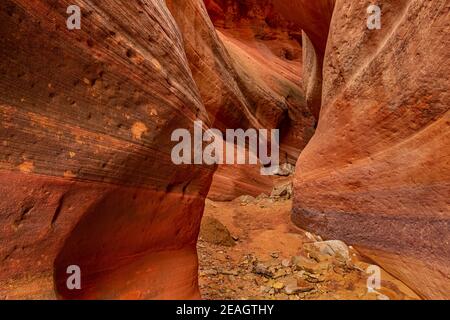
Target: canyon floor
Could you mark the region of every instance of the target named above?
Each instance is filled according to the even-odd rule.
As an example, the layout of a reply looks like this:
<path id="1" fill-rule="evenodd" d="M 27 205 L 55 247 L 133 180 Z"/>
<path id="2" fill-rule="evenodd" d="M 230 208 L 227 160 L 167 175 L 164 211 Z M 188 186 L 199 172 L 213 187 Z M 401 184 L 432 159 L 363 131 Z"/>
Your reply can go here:
<path id="1" fill-rule="evenodd" d="M 203 299 L 238 300 L 313 300 L 334 299 L 343 300 L 362 299 L 366 300 L 387 299 L 395 300 L 410 299 L 420 299 L 417 295 L 403 284 L 382 270 L 381 289 L 376 292 L 368 292 L 367 281 L 370 275 L 367 271 L 371 263 L 367 261 L 352 247 L 348 247 L 348 259 L 338 254 L 329 254 L 317 249 L 316 243 L 320 243 L 322 239 L 296 227 L 289 221 L 292 202 L 288 197 L 274 198 L 264 195 L 255 198 L 245 195 L 231 202 L 216 202 L 207 200 L 198 244 L 199 264 L 199 282 Z"/>

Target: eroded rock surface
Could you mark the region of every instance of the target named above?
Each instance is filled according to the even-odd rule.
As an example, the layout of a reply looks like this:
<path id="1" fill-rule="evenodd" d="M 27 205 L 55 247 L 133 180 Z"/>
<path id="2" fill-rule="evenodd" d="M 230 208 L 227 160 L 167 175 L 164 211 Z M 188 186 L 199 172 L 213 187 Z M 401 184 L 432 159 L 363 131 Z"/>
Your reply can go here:
<path id="1" fill-rule="evenodd" d="M 315 120 L 306 105 L 305 95 L 301 86 L 302 57 L 301 52 L 301 29 L 285 20 L 275 12 L 271 1 L 208 1 L 194 0 L 171 0 L 167 3 L 183 35 L 187 58 L 204 104 L 212 123 L 212 127 L 220 130 L 258 128 L 270 129 L 281 128 L 281 163 L 295 163 L 301 151 L 306 145 L 314 133 Z M 209 197 L 218 200 L 230 200 L 242 194 L 257 195 L 272 188 L 271 178 L 261 177 L 257 166 L 238 166 L 222 165 L 218 170 L 214 178 Z"/>
<path id="2" fill-rule="evenodd" d="M 450 191 L 449 136 L 450 113 L 448 48 L 450 36 L 449 5 L 446 1 L 379 1 L 382 11 L 382 30 L 368 30 L 366 25 L 367 15 L 366 11 L 371 2 L 338 0 L 335 7 L 324 57 L 322 98 L 319 124 L 315 136 L 299 158 L 295 186 L 294 219 L 297 224 L 330 239 L 341 239 L 351 244 L 426 298 L 450 298 L 449 263 L 450 259 L 449 198 Z M 320 45 L 314 41 L 315 37 L 304 25 L 318 56 Z M 287 6 L 293 2 L 279 1 Z M 305 7 L 298 1 L 299 10 Z"/>
<path id="3" fill-rule="evenodd" d="M 264 13 L 257 16 L 266 31 L 261 33 L 251 29 L 249 24 L 235 34 L 217 31 L 208 14 L 207 8 L 201 0 L 144 1 L 125 3 L 111 0 L 96 4 L 85 1 L 64 2 L 7 0 L 1 4 L 0 99 L 1 131 L 0 187 L 7 196 L 0 200 L 1 240 L 1 298 L 188 298 L 197 297 L 195 244 L 204 202 L 215 167 L 173 165 L 170 156 L 173 144 L 170 140 L 172 131 L 179 128 L 193 129 L 193 120 L 201 120 L 207 126 L 224 130 L 228 128 L 287 128 L 282 133 L 283 161 L 294 162 L 314 131 L 314 121 L 306 106 L 299 83 L 301 75 L 301 48 L 298 39 L 289 35 L 288 23 L 268 25 Z M 272 190 L 271 179 L 261 177 L 257 166 L 240 168 L 242 175 L 232 174 L 232 166 L 220 171 L 216 192 L 232 199 L 240 194 Z M 66 268 L 70 265 L 80 265 L 85 283 L 81 291 L 73 292 L 66 290 Z M 66 29 L 67 9 L 69 5 L 79 5 L 82 13 L 81 31 Z M 151 275 L 139 273 L 139 264 L 146 265 Z M 167 269 L 171 269 L 171 285 L 165 281 Z M 253 1 L 252 5 L 258 13 L 259 4 Z"/>
<path id="4" fill-rule="evenodd" d="M 182 36 L 164 1 L 104 1 L 93 3 L 89 1 L 35 1 L 7 0 L 0 3 L 0 195 L 0 298 L 198 298 L 196 240 L 205 198 L 214 168 L 205 166 L 183 167 L 173 165 L 170 156 L 172 145 L 170 134 L 176 128 L 192 128 L 195 118 L 208 123 L 207 114 L 191 73 L 184 49 Z M 68 264 L 82 267 L 82 291 L 68 291 L 66 285 Z M 83 13 L 81 30 L 69 31 L 66 26 L 68 4 L 80 5 Z"/>
<path id="5" fill-rule="evenodd" d="M 240 91 L 245 98 L 246 105 L 252 118 L 256 119 L 257 123 L 256 128 L 263 128 L 267 129 L 280 128 L 281 138 L 281 163 L 288 162 L 294 164 L 300 152 L 306 145 L 314 133 L 315 120 L 306 105 L 305 94 L 301 85 L 302 81 L 302 52 L 301 41 L 302 37 L 300 27 L 283 18 L 275 9 L 272 0 L 259 1 L 255 0 L 245 1 L 224 1 L 212 0 L 205 3 L 219 36 L 231 60 L 230 64 L 235 71 L 235 80 Z M 250 119 L 249 124 L 255 124 Z M 243 124 L 242 119 L 238 125 Z"/>

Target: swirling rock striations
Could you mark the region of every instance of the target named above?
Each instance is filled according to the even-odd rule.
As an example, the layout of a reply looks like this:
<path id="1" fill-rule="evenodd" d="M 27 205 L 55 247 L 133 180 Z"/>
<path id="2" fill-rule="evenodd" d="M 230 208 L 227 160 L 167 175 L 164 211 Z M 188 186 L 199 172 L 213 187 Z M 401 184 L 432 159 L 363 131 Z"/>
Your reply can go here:
<path id="1" fill-rule="evenodd" d="M 196 240 L 205 198 L 215 168 L 206 166 L 180 167 L 172 164 L 170 135 L 175 128 L 192 128 L 194 119 L 201 119 L 207 124 L 208 118 L 187 62 L 181 34 L 163 1 L 81 1 L 39 1 L 5 0 L 0 3 L 0 200 L 0 298 L 24 298 L 198 298 Z M 81 30 L 66 29 L 67 7 L 73 4 L 80 5 L 83 14 Z M 82 273 L 82 290 L 69 291 L 66 286 L 68 265 L 79 265 Z"/>
<path id="2" fill-rule="evenodd" d="M 234 77 L 239 89 L 246 101 L 245 106 L 252 118 L 256 119 L 257 123 L 249 121 L 256 128 L 281 128 L 281 162 L 288 162 L 295 163 L 301 150 L 305 147 L 314 132 L 315 120 L 306 105 L 305 94 L 301 86 L 302 78 L 302 55 L 301 40 L 302 36 L 300 27 L 285 19 L 276 11 L 272 0 L 249 0 L 243 1 L 229 0 L 204 1 L 222 43 L 231 59 L 230 63 L 235 72 Z M 231 106 L 225 106 L 229 109 L 235 109 Z M 243 125 L 241 120 L 238 125 Z"/>
<path id="3" fill-rule="evenodd" d="M 198 298 L 196 242 L 206 194 L 230 199 L 243 193 L 256 194 L 270 187 L 271 180 L 258 176 L 257 168 L 220 167 L 210 192 L 215 166 L 175 166 L 171 159 L 171 133 L 178 128 L 192 129 L 196 118 L 213 128 L 281 128 L 282 162 L 294 162 L 313 134 L 318 119 L 318 130 L 297 161 L 293 218 L 297 224 L 329 238 L 345 240 L 426 298 L 450 298 L 449 199 L 450 190 L 449 107 L 449 6 L 446 1 L 382 0 L 382 29 L 369 31 L 366 27 L 368 0 L 287 1 L 283 0 L 182 0 L 97 1 L 5 0 L 0 3 L 0 271 L 0 298 L 133 299 Z M 80 5 L 83 14 L 81 31 L 66 29 L 67 6 Z M 82 272 L 82 290 L 70 291 L 65 284 L 69 265 L 79 265 Z M 298 85 L 303 80 L 305 91 Z"/>
<path id="4" fill-rule="evenodd" d="M 314 133 L 315 120 L 306 105 L 304 94 L 301 87 L 301 30 L 283 19 L 275 13 L 270 1 L 246 1 L 244 6 L 243 1 L 208 1 L 194 0 L 168 0 L 167 4 L 182 33 L 188 62 L 213 127 L 221 130 L 232 129 L 264 128 L 268 129 L 281 128 L 281 162 L 295 163 L 300 152 L 306 145 Z M 270 192 L 273 186 L 272 179 L 260 175 L 259 168 L 250 166 L 233 166 L 221 165 L 216 174 L 209 194 L 212 199 L 233 199 L 244 194 L 258 195 L 263 192 Z"/>

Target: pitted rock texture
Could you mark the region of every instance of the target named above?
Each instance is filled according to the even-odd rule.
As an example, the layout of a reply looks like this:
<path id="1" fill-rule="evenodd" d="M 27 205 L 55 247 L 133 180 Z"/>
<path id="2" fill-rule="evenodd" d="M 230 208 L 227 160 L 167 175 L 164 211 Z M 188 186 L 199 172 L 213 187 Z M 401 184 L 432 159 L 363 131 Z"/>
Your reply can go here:
<path id="1" fill-rule="evenodd" d="M 0 226 L 0 297 L 12 299 L 31 298 L 198 298 L 196 242 L 204 202 L 215 167 L 201 166 L 175 166 L 171 160 L 171 132 L 177 128 L 192 128 L 195 118 L 208 123 L 207 114 L 188 65 L 180 32 L 163 1 L 101 1 L 94 4 L 89 1 L 37 1 L 7 0 L 0 3 Z M 83 14 L 81 31 L 66 29 L 67 7 L 72 4 L 80 5 Z M 82 290 L 68 291 L 66 285 L 68 265 L 79 265 L 82 272 Z M 147 267 L 136 267 L 137 259 Z"/>
<path id="2" fill-rule="evenodd" d="M 337 0 L 332 19 L 324 57 L 322 96 L 319 124 L 315 135 L 298 160 L 295 184 L 294 220 L 298 225 L 330 239 L 341 239 L 354 246 L 386 270 L 403 281 L 424 298 L 450 298 L 450 245 L 449 211 L 450 177 L 450 114 L 448 46 L 450 37 L 449 6 L 448 1 L 377 1 L 382 9 L 382 30 L 367 30 L 367 7 L 373 2 Z M 315 59 L 320 60 L 320 46 L 311 32 L 304 26 L 316 54 Z M 292 1 L 279 1 L 287 6 L 292 5 Z M 299 10 L 305 7 L 298 1 Z M 310 65 L 304 69 L 315 69 Z"/>

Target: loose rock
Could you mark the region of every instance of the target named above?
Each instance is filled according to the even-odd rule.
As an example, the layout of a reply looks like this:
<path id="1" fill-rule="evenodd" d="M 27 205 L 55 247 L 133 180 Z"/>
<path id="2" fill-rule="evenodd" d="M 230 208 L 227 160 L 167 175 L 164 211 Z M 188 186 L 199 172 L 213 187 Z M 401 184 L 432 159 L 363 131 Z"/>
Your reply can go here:
<path id="1" fill-rule="evenodd" d="M 273 274 L 264 264 L 260 263 L 259 263 L 254 267 L 253 272 L 253 273 L 265 276 L 265 277 L 269 277 L 269 278 L 273 277 Z"/>
<path id="2" fill-rule="evenodd" d="M 226 246 L 230 247 L 236 245 L 230 233 L 226 227 L 218 220 L 212 217 L 205 216 L 202 220 L 200 232 L 200 236 L 202 240 L 209 243 Z"/>
<path id="3" fill-rule="evenodd" d="M 305 244 L 304 247 L 309 253 L 313 252 L 317 252 L 323 255 L 327 255 L 333 257 L 340 258 L 346 260 L 350 260 L 350 255 L 348 246 L 344 242 L 337 240 L 333 240 L 329 241 L 315 242 L 313 243 Z"/>
<path id="4" fill-rule="evenodd" d="M 292 197 L 293 189 L 292 183 L 288 183 L 283 185 L 277 186 L 272 190 L 271 195 L 270 197 L 273 199 L 289 199 Z"/>

